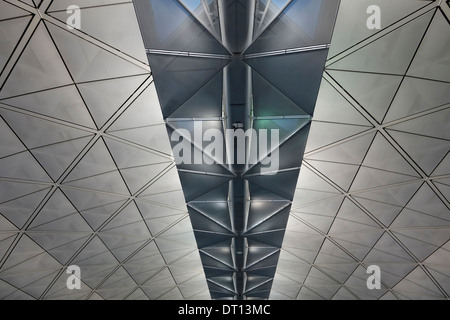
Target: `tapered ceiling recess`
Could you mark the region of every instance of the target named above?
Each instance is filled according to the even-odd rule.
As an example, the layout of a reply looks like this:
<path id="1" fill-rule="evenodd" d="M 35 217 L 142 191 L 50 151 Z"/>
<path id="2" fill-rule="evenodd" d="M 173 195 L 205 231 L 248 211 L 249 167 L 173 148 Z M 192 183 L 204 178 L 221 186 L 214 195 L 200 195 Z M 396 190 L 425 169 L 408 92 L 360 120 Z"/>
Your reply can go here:
<path id="1" fill-rule="evenodd" d="M 135 0 L 134 4 L 163 114 L 175 156 L 181 158 L 177 167 L 212 299 L 265 299 L 269 298 L 309 131 L 339 4 L 335 0 L 321 1 L 298 0 L 290 1 L 213 1 Z M 214 131 L 214 140 L 207 135 Z M 217 148 L 210 149 L 213 142 Z"/>

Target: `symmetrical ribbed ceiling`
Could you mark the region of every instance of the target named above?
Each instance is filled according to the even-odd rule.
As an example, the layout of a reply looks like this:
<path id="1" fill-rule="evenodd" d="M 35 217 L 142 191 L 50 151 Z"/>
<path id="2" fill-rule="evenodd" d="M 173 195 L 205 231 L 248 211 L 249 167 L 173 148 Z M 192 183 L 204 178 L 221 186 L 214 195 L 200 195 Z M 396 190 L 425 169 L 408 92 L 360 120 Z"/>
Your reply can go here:
<path id="1" fill-rule="evenodd" d="M 448 299 L 450 295 L 450 68 L 449 6 L 446 1 L 398 0 L 341 0 L 334 26 L 337 1 L 299 0 L 287 1 L 138 0 L 0 0 L 0 299 Z M 175 129 L 194 130 L 194 118 L 206 128 L 228 129 L 240 121 L 247 128 L 280 129 L 280 171 L 274 175 L 260 175 L 261 164 L 246 172 L 245 166 L 175 165 L 169 138 Z M 366 285 L 368 265 L 378 265 L 381 270 L 381 289 L 369 290 Z M 66 285 L 70 264 L 81 268 L 81 290 L 69 290 Z M 381 7 L 381 30 L 367 28 L 368 6 Z M 81 7 L 81 29 L 68 29 L 69 5 Z M 142 28 L 141 9 L 160 11 L 147 21 L 152 28 Z"/>
<path id="2" fill-rule="evenodd" d="M 181 135 L 186 141 L 190 154 L 177 166 L 209 287 L 212 299 L 268 299 L 276 269 L 309 129 L 326 59 L 339 1 L 198 1 L 136 0 L 135 6 L 164 118 L 167 123 L 170 137 Z M 219 134 L 214 139 L 222 139 L 223 151 L 207 152 L 212 141 L 203 137 L 211 128 Z M 230 130 L 235 134 L 254 131 L 254 135 L 243 143 L 241 148 L 225 137 Z M 195 152 L 208 155 L 211 160 L 195 159 Z M 171 138 L 174 154 L 181 141 Z M 268 147 L 263 150 L 260 146 L 262 138 Z M 252 147 L 257 160 L 252 162 Z M 232 161 L 223 161 L 224 156 Z"/>

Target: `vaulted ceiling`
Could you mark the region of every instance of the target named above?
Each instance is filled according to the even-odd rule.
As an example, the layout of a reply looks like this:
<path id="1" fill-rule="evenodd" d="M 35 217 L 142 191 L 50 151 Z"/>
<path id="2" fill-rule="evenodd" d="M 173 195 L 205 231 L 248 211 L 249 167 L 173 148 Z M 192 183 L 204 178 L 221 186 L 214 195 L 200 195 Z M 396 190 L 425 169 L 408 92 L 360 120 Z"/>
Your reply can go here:
<path id="1" fill-rule="evenodd" d="M 446 1 L 398 0 L 187 1 L 165 0 L 1 0 L 0 13 L 0 299 L 449 299 L 450 292 L 450 49 L 449 25 L 450 9 Z M 242 122 L 245 128 L 280 129 L 280 170 L 271 175 L 261 175 L 261 166 L 175 165 L 170 136 L 175 129 L 194 130 L 195 123 L 222 131 Z M 81 290 L 69 290 L 66 284 L 70 264 L 81 267 Z M 367 266 L 378 265 L 381 270 L 381 289 L 367 289 Z M 369 29 L 366 24 L 370 4 L 381 8 L 381 30 Z M 68 6 L 80 6 L 81 29 L 67 28 Z M 193 150 L 206 147 L 192 144 Z"/>

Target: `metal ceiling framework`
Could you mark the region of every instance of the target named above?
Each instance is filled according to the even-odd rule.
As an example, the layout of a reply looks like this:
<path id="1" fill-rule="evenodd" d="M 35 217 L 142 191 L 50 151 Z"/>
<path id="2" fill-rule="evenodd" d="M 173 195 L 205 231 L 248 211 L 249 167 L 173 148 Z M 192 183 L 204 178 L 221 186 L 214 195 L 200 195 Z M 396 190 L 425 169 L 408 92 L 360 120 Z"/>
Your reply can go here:
<path id="1" fill-rule="evenodd" d="M 1 0 L 0 13 L 0 299 L 233 299 L 450 299 L 450 135 L 450 68 L 449 7 L 447 1 L 397 0 L 341 0 L 332 40 L 304 43 L 318 30 L 311 27 L 321 13 L 318 4 L 331 5 L 332 1 L 249 1 L 235 2 L 234 12 L 220 0 L 151 1 L 177 7 L 154 17 L 154 40 L 173 35 L 165 44 L 185 46 L 145 49 L 132 1 L 126 0 Z M 175 166 L 168 134 L 178 128 L 193 130 L 193 118 L 207 128 L 223 130 L 241 121 L 246 127 L 280 129 L 280 169 L 293 168 L 271 176 L 258 175 L 259 164 L 242 176 L 245 166 Z M 381 266 L 381 290 L 368 290 L 366 268 L 373 264 Z M 367 29 L 367 9 L 371 4 L 381 7 L 382 30 Z M 68 265 L 81 267 L 81 290 L 69 290 L 66 285 Z M 67 29 L 68 6 L 77 4 L 81 9 L 81 29 Z M 322 79 L 301 79 L 302 69 L 326 65 Z M 298 58 L 329 51 L 322 60 L 304 65 Z M 298 84 L 310 85 L 319 94 L 299 97 Z M 164 88 L 176 78 L 184 92 Z"/>
<path id="2" fill-rule="evenodd" d="M 171 137 L 181 128 L 189 132 L 181 140 L 188 140 L 191 157 L 177 166 L 211 294 L 212 299 L 268 299 L 270 293 L 302 159 L 330 42 L 339 1 L 200 1 L 134 0 L 136 11 L 164 117 Z M 213 128 L 219 133 L 214 139 L 223 139 L 223 153 L 228 161 L 224 162 L 217 152 L 207 152 L 212 139 L 204 139 L 205 132 Z M 226 139 L 226 129 L 241 135 L 254 128 L 254 134 L 241 142 L 242 148 L 231 139 Z M 212 161 L 194 161 L 196 149 Z M 260 139 L 267 139 L 268 148 L 260 148 Z M 239 153 L 246 153 L 245 161 L 238 162 Z M 174 153 L 179 139 L 171 139 Z M 277 161 L 276 167 L 264 167 L 272 161 Z"/>

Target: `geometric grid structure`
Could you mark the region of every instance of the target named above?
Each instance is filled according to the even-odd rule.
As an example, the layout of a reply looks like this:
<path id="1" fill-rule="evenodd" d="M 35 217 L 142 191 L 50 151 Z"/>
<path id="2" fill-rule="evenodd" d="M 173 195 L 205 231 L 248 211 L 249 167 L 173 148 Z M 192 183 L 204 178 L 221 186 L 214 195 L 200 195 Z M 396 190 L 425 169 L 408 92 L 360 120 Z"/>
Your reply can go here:
<path id="1" fill-rule="evenodd" d="M 272 299 L 448 299 L 450 295 L 450 179 L 450 65 L 449 8 L 445 1 L 360 1 L 342 0 L 324 76 L 289 221 L 271 296 Z M 366 10 L 369 5 L 379 5 L 382 15 L 382 31 L 364 28 L 367 17 Z M 368 290 L 366 267 L 377 264 L 381 270 L 381 290 Z"/>
<path id="2" fill-rule="evenodd" d="M 177 166 L 212 299 L 237 300 L 269 299 L 270 293 L 303 155 L 331 38 L 339 1 L 237 1 L 134 0 L 134 4 L 163 114 L 171 138 L 174 155 L 179 159 Z"/>
<path id="3" fill-rule="evenodd" d="M 171 150 L 132 2 L 127 0 L 0 0 L 0 299 L 211 299 Z M 450 210 L 449 64 L 450 41 L 448 36 L 450 11 L 448 1 L 390 0 L 342 0 L 301 169 L 269 299 L 448 299 L 450 295 Z M 367 290 L 366 266 L 377 263 L 381 268 L 382 290 Z M 67 266 L 72 264 L 81 266 L 82 290 L 67 290 Z M 381 7 L 382 30 L 368 30 L 365 26 L 369 4 Z M 81 6 L 81 30 L 67 30 L 68 5 Z M 263 7 L 255 7 L 255 20 L 264 17 Z M 209 31 L 217 37 L 218 30 L 214 23 Z"/>
<path id="4" fill-rule="evenodd" d="M 0 299 L 210 299 L 207 286 L 162 117 L 154 86 L 131 1 L 32 1 L 0 1 L 1 54 L 0 99 L 1 142 L 0 147 Z M 66 286 L 68 265 L 78 265 L 81 270 L 81 290 L 69 290 Z M 65 24 L 70 15 L 65 10 L 72 4 L 81 6 L 81 29 L 69 30 Z"/>

